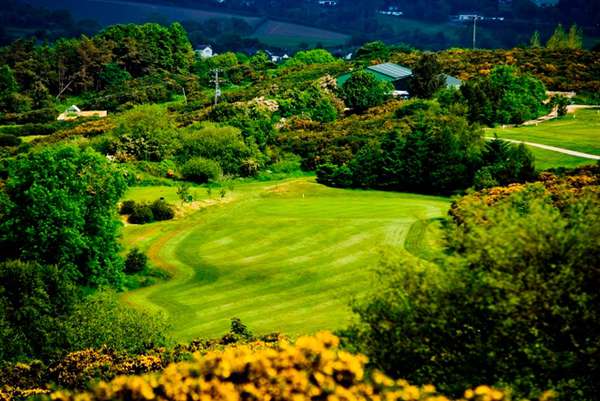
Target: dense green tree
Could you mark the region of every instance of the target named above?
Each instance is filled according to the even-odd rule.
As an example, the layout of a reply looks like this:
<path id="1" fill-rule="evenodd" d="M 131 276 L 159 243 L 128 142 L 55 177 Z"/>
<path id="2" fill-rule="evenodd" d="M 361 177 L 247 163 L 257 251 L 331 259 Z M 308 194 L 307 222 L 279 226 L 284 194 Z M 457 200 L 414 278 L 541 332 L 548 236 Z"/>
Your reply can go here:
<path id="1" fill-rule="evenodd" d="M 138 160 L 159 161 L 171 157 L 179 146 L 179 133 L 164 107 L 157 105 L 141 105 L 119 116 L 117 127 L 113 131 L 113 136 L 115 139 L 115 143 L 113 151 L 127 155 Z"/>
<path id="2" fill-rule="evenodd" d="M 380 81 L 373 75 L 365 71 L 359 71 L 352 74 L 348 80 L 343 84 L 339 91 L 342 98 L 345 102 L 347 106 L 356 111 L 361 112 L 373 107 L 380 105 L 386 101 L 393 90 L 393 86 L 388 82 Z"/>
<path id="3" fill-rule="evenodd" d="M 413 73 L 409 85 L 409 92 L 411 96 L 426 99 L 432 98 L 434 94 L 445 86 L 445 77 L 442 71 L 442 67 L 434 53 L 424 53 L 418 61 L 413 69 Z"/>
<path id="4" fill-rule="evenodd" d="M 102 72 L 99 74 L 99 78 L 102 83 L 104 87 L 114 88 L 118 88 L 122 86 L 127 81 L 132 78 L 130 74 L 115 62 L 104 65 Z"/>
<path id="5" fill-rule="evenodd" d="M 535 48 L 540 48 L 542 47 L 541 42 L 540 35 L 539 31 L 535 30 L 530 40 L 530 47 Z"/>
<path id="6" fill-rule="evenodd" d="M 600 278 L 597 263 L 600 253 L 600 201 L 597 193 L 590 192 L 577 200 L 565 195 L 567 202 L 558 208 L 544 188 L 536 184 L 491 205 L 488 199 L 476 198 L 461 204 L 463 219 L 459 222 L 448 222 L 447 246 L 451 255 L 439 257 L 438 265 L 418 261 L 414 258 L 388 255 L 380 269 L 381 287 L 354 308 L 361 320 L 347 332 L 351 344 L 366 353 L 374 366 L 392 375 L 418 383 L 436 383 L 436 387 L 459 396 L 464 388 L 484 383 L 512 388 L 514 396 L 530 398 L 547 389 L 556 389 L 562 399 L 593 400 L 597 392 L 599 338 L 593 334 L 600 329 L 600 298 L 596 288 Z"/>
<path id="7" fill-rule="evenodd" d="M 467 105 L 470 121 L 491 125 L 495 123 L 521 123 L 527 120 L 534 119 L 548 111 L 544 102 L 546 98 L 546 91 L 542 82 L 532 76 L 521 74 L 513 67 L 505 66 L 496 66 L 488 77 L 467 81 L 461 88 L 461 93 Z"/>
<path id="8" fill-rule="evenodd" d="M 296 53 L 293 57 L 286 61 L 285 66 L 298 66 L 314 64 L 322 64 L 331 63 L 337 60 L 326 50 L 322 49 L 314 49 L 312 50 L 300 51 Z"/>
<path id="9" fill-rule="evenodd" d="M 196 157 L 189 160 L 182 166 L 181 171 L 183 177 L 187 180 L 202 184 L 219 180 L 223 172 L 218 162 L 213 160 L 199 157 Z"/>
<path id="10" fill-rule="evenodd" d="M 119 224 L 115 218 L 116 205 L 126 188 L 126 183 L 122 173 L 107 161 L 105 157 L 91 150 L 84 150 L 71 146 L 58 146 L 45 148 L 19 157 L 9 165 L 9 172 L 0 200 L 0 258 L 31 260 L 47 264 L 56 264 L 73 280 L 86 285 L 119 284 L 121 277 L 122 261 L 118 255 L 117 229 Z"/>
<path id="11" fill-rule="evenodd" d="M 380 41 L 376 41 L 367 43 L 366 43 L 357 50 L 354 58 L 361 60 L 369 61 L 373 60 L 386 61 L 390 58 L 390 49 L 384 42 Z"/>
<path id="12" fill-rule="evenodd" d="M 194 124 L 187 128 L 182 137 L 181 148 L 178 154 L 178 159 L 184 162 L 195 157 L 201 157 L 209 159 L 217 160 L 222 168 L 224 173 L 236 175 L 245 175 L 244 167 L 251 159 L 262 164 L 262 155 L 255 144 L 247 145 L 239 129 L 232 127 L 221 127 L 211 124 Z"/>
<path id="13" fill-rule="evenodd" d="M 68 346 L 61 332 L 66 317 L 70 312 L 72 305 L 76 300 L 74 288 L 61 269 L 54 266 L 41 265 L 36 262 L 6 261 L 0 263 L 0 361 L 20 359 L 28 357 L 38 357 L 47 358 L 55 355 Z"/>

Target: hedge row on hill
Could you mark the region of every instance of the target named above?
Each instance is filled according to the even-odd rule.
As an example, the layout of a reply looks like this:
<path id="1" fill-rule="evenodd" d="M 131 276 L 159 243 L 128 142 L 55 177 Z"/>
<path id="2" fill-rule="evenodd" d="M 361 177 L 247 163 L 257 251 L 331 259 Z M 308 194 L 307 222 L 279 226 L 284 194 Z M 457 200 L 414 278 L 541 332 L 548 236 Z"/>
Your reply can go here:
<path id="1" fill-rule="evenodd" d="M 443 51 L 437 53 L 440 62 L 444 68 L 444 72 L 465 80 L 481 75 L 487 75 L 495 66 L 504 64 L 514 66 L 535 76 L 541 80 L 549 90 L 566 91 L 577 91 L 596 92 L 600 91 L 600 53 L 591 51 L 571 49 L 552 50 L 547 49 L 516 48 L 509 50 L 476 50 L 454 49 Z M 412 68 L 420 58 L 420 52 L 397 52 L 391 55 L 392 61 Z"/>

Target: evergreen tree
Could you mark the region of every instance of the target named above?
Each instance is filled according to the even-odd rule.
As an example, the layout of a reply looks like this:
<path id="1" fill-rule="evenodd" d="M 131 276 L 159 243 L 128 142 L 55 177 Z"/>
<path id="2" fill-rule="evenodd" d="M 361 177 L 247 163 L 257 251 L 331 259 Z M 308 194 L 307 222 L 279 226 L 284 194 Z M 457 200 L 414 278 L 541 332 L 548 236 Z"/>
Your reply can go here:
<path id="1" fill-rule="evenodd" d="M 546 45 L 547 49 L 561 49 L 566 47 L 567 37 L 563 27 L 560 23 L 556 28 L 553 34 L 548 41 Z"/>
<path id="2" fill-rule="evenodd" d="M 567 38 L 567 47 L 571 49 L 583 49 L 583 34 L 581 29 L 575 24 L 573 24 L 570 29 Z"/>
<path id="3" fill-rule="evenodd" d="M 426 99 L 432 98 L 435 93 L 445 85 L 445 78 L 442 72 L 442 68 L 435 54 L 431 53 L 424 53 L 413 70 L 413 75 L 410 82 L 409 89 L 411 96 Z"/>
<path id="4" fill-rule="evenodd" d="M 540 48 L 542 47 L 540 37 L 539 31 L 536 30 L 533 34 L 530 40 L 530 47 L 533 48 Z"/>

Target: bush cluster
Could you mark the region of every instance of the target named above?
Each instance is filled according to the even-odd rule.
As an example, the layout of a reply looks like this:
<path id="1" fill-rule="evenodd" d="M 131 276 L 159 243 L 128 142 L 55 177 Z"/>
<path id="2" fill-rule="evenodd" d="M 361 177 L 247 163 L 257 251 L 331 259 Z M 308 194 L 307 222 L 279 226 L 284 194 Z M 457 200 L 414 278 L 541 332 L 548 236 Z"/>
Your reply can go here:
<path id="1" fill-rule="evenodd" d="M 135 224 L 144 224 L 159 221 L 170 220 L 175 217 L 175 213 L 174 206 L 161 199 L 159 199 L 151 203 L 141 202 L 139 203 L 132 200 L 126 200 L 122 202 L 119 212 L 122 215 L 129 215 L 128 222 Z"/>
<path id="2" fill-rule="evenodd" d="M 222 175 L 222 169 L 218 162 L 208 159 L 200 157 L 196 157 L 189 160 L 182 166 L 181 171 L 182 176 L 187 180 L 202 184 L 219 180 Z"/>
<path id="3" fill-rule="evenodd" d="M 600 298 L 595 285 L 600 279 L 598 265 L 600 254 L 600 177 L 597 167 L 568 176 L 544 175 L 542 182 L 516 185 L 506 188 L 495 188 L 461 198 L 452 207 L 452 219 L 446 222 L 444 248 L 448 254 L 441 255 L 434 265 L 403 256 L 388 256 L 379 271 L 382 284 L 372 296 L 354 307 L 361 320 L 346 333 L 350 342 L 368 355 L 374 365 L 395 377 L 402 377 L 419 382 L 432 380 L 446 392 L 458 395 L 468 383 L 488 383 L 509 387 L 517 397 L 535 397 L 542 389 L 552 388 L 564 399 L 594 400 L 597 394 L 599 336 L 589 335 L 600 330 Z"/>
<path id="4" fill-rule="evenodd" d="M 393 380 L 377 371 L 369 375 L 365 370 L 366 357 L 338 350 L 339 339 L 327 332 L 317 334 L 313 337 L 300 337 L 294 345 L 280 344 L 277 348 L 254 346 L 229 347 L 222 351 L 210 352 L 189 362 L 185 362 L 169 365 L 162 373 L 146 376 L 121 376 L 109 382 L 102 382 L 95 385 L 87 392 L 76 393 L 65 391 L 52 392 L 51 399 L 59 401 L 69 401 L 84 398 L 92 401 L 124 400 L 133 401 L 159 398 L 165 400 L 196 399 L 219 400 L 330 400 L 449 401 L 447 397 L 440 394 L 433 385 L 415 386 L 404 380 Z M 480 386 L 474 389 L 465 391 L 462 399 L 470 401 L 507 401 L 510 397 L 502 391 L 486 386 Z M 539 399 L 546 400 L 551 399 L 552 393 L 546 393 Z"/>

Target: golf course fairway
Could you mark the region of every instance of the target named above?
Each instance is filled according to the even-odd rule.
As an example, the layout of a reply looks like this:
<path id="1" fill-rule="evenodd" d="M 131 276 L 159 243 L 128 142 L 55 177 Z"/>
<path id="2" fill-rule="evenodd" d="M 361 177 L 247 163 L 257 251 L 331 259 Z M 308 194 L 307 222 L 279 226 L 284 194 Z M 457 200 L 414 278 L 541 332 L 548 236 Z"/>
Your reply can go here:
<path id="1" fill-rule="evenodd" d="M 135 306 L 165 313 L 171 322 L 173 338 L 183 341 L 199 337 L 216 337 L 228 332 L 231 317 L 239 317 L 252 331 L 260 334 L 277 331 L 292 335 L 345 327 L 351 316 L 349 301 L 373 287 L 372 267 L 378 264 L 380 250 L 386 247 L 402 249 L 410 229 L 415 223 L 442 216 L 446 213 L 450 202 L 447 198 L 390 192 L 334 189 L 317 184 L 312 177 L 273 182 L 241 184 L 222 198 L 214 193 L 209 201 L 203 193 L 205 205 L 171 221 L 140 226 L 128 225 L 123 230 L 123 241 L 126 248 L 136 246 L 145 251 L 153 265 L 169 271 L 173 277 L 153 286 L 127 292 L 124 301 Z M 152 187 L 131 188 L 125 199 L 152 200 Z M 160 195 L 174 203 L 176 188 L 160 187 Z"/>

